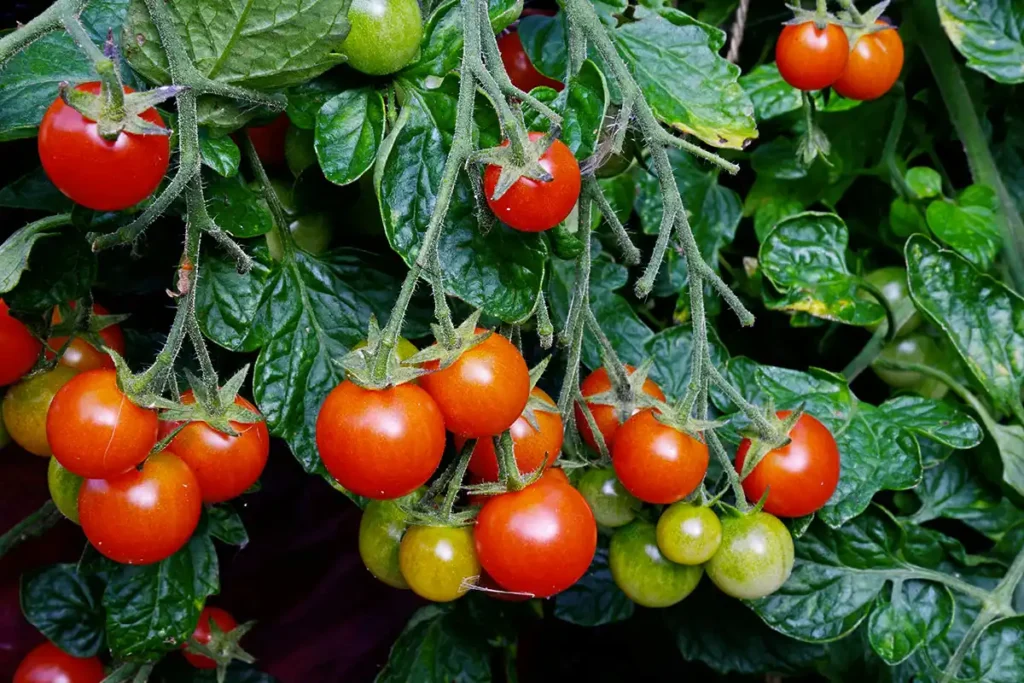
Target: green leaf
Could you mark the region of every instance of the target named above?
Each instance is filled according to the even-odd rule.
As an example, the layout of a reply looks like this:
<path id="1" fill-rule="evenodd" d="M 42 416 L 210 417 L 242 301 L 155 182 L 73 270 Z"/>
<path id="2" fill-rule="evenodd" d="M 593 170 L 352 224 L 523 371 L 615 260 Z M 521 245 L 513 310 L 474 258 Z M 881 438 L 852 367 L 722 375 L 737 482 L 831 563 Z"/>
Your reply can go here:
<path id="1" fill-rule="evenodd" d="M 651 337 L 644 345 L 647 357 L 653 358 L 654 362 L 649 375 L 662 389 L 669 398 L 679 400 L 684 395 L 689 384 L 691 375 L 691 357 L 693 342 L 691 325 L 677 325 L 665 329 Z M 722 345 L 713 328 L 708 328 L 709 348 L 713 366 L 723 367 L 728 359 L 728 353 Z"/>
<path id="2" fill-rule="evenodd" d="M 259 201 L 259 196 L 246 184 L 240 175 L 232 177 L 214 177 L 206 184 L 205 193 L 209 214 L 220 228 L 237 237 L 254 237 L 268 233 L 273 225 L 273 218 L 264 202 Z"/>
<path id="3" fill-rule="evenodd" d="M 668 125 L 697 137 L 712 146 L 741 149 L 757 136 L 753 104 L 737 80 L 741 70 L 716 53 L 724 40 L 724 32 L 696 22 L 678 10 L 666 8 L 659 15 L 641 8 L 634 14 L 638 21 L 621 24 L 612 32 L 612 36 L 657 117 Z"/>
<path id="4" fill-rule="evenodd" d="M 105 634 L 104 613 L 99 600 L 99 588 L 92 579 L 79 573 L 74 564 L 57 564 L 22 575 L 20 603 L 26 619 L 45 636 L 62 650 L 76 657 L 90 657 L 95 655 L 103 648 Z"/>
<path id="5" fill-rule="evenodd" d="M 560 12 L 552 17 L 540 15 L 534 15 L 522 18 L 517 27 L 517 31 L 524 50 L 533 65 L 541 74 L 557 80 L 563 79 L 568 70 L 567 57 L 568 34 L 564 14 Z"/>
<path id="6" fill-rule="evenodd" d="M 871 614 L 868 624 L 868 634 L 871 646 L 888 664 L 895 665 L 907 659 L 924 643 L 940 638 L 947 632 L 953 619 L 954 605 L 953 597 L 946 586 L 920 580 L 900 581 L 893 582 L 891 594 L 884 591 L 879 595 L 878 604 Z"/>
<path id="7" fill-rule="evenodd" d="M 1024 659 L 1024 616 L 1019 615 L 994 621 L 985 628 L 973 649 L 967 655 L 955 680 L 973 683 L 1019 683 L 1021 675 L 1021 663 Z"/>
<path id="8" fill-rule="evenodd" d="M 344 72 L 332 71 L 288 89 L 288 103 L 286 112 L 292 125 L 305 130 L 315 130 L 317 116 L 321 108 L 326 102 L 350 87 L 349 80 Z"/>
<path id="9" fill-rule="evenodd" d="M 768 235 L 760 247 L 759 260 L 763 273 L 782 294 L 782 298 L 766 300 L 767 305 L 773 309 L 808 313 L 812 316 L 859 326 L 875 324 L 884 319 L 884 310 L 876 301 L 857 297 L 857 280 L 846 267 L 845 255 L 848 239 L 848 229 L 837 215 L 812 212 L 807 212 L 781 220 Z"/>
<path id="10" fill-rule="evenodd" d="M 906 184 L 915 195 L 917 199 L 925 199 L 940 196 L 942 193 L 942 180 L 940 174 L 932 168 L 926 167 L 914 167 L 907 170 L 905 177 Z"/>
<path id="11" fill-rule="evenodd" d="M 69 212 L 74 204 L 54 186 L 40 166 L 0 189 L 0 207 L 45 211 L 49 213 Z"/>
<path id="12" fill-rule="evenodd" d="M 905 247 L 911 295 L 919 309 L 946 333 L 969 371 L 990 396 L 997 410 L 1003 413 L 1014 412 L 1021 414 L 1021 384 L 1024 379 L 1024 299 L 993 278 L 980 272 L 967 261 L 953 252 L 941 249 L 933 242 L 921 236 L 912 236 Z"/>
<path id="13" fill-rule="evenodd" d="M 1008 84 L 1024 82 L 1024 6 L 1014 0 L 938 0 L 937 5 L 941 22 L 950 40 L 966 59 L 969 66 L 998 82 Z"/>
<path id="14" fill-rule="evenodd" d="M 452 294 L 502 320 L 511 322 L 526 319 L 534 310 L 544 277 L 547 248 L 542 235 L 518 233 L 498 223 L 485 235 L 480 232 L 470 180 L 460 173 L 440 238 L 439 249 L 445 287 Z M 455 123 L 457 81 L 453 77 L 435 90 L 407 89 L 404 107 L 379 156 L 374 178 L 386 233 L 392 247 L 409 265 L 415 261 L 435 203 Z M 497 132 L 488 110 L 485 131 L 481 131 L 480 147 L 497 144 Z"/>
<path id="15" fill-rule="evenodd" d="M 623 621 L 630 618 L 634 614 L 635 604 L 618 588 L 613 579 L 608 564 L 608 549 L 603 547 L 597 550 L 591 565 L 586 574 L 575 584 L 555 597 L 554 615 L 559 619 L 582 626 L 596 626 Z"/>
<path id="16" fill-rule="evenodd" d="M 772 63 L 759 65 L 748 73 L 741 76 L 738 81 L 748 95 L 753 104 L 755 115 L 758 121 L 768 120 L 802 108 L 802 99 L 801 92 L 784 81 L 781 76 L 776 65 Z"/>
<path id="17" fill-rule="evenodd" d="M 1003 466 L 1003 480 L 1019 493 L 1024 496 L 1024 427 L 1015 424 L 1007 425 L 992 425 L 991 430 L 999 451 Z"/>
<path id="18" fill-rule="evenodd" d="M 905 395 L 891 399 L 880 406 L 888 421 L 895 423 L 907 430 L 924 436 L 956 449 L 968 449 L 981 443 L 983 435 L 979 426 L 975 421 L 952 404 L 916 396 Z"/>
<path id="19" fill-rule="evenodd" d="M 228 502 L 207 507 L 207 515 L 210 535 L 227 544 L 243 548 L 249 543 L 249 537 L 242 521 L 235 509 Z"/>
<path id="20" fill-rule="evenodd" d="M 55 233 L 47 233 L 47 225 L 36 222 L 25 226 L 12 233 L 4 242 L 0 243 L 0 294 L 9 292 L 20 282 L 22 275 L 28 267 L 30 255 L 33 247 L 38 240 L 44 237 L 61 237 Z"/>
<path id="21" fill-rule="evenodd" d="M 577 75 L 570 79 L 568 85 L 554 100 L 553 106 L 563 117 L 561 135 L 561 139 L 573 152 L 578 159 L 584 159 L 593 154 L 596 148 L 609 100 L 609 94 L 604 75 L 592 61 L 586 60 Z M 545 132 L 548 126 L 544 126 L 540 131 Z"/>
<path id="22" fill-rule="evenodd" d="M 798 215 L 814 201 L 801 187 L 789 182 L 764 176 L 758 176 L 744 199 L 743 216 L 753 216 L 755 233 L 759 241 L 763 242 L 774 227 L 783 219 Z"/>
<path id="23" fill-rule="evenodd" d="M 343 92 L 326 102 L 319 111 L 316 120 L 315 147 L 318 160 L 326 178 L 335 184 L 344 185 L 355 181 L 373 165 L 384 134 L 384 100 L 376 89 L 366 87 Z"/>
<path id="24" fill-rule="evenodd" d="M 232 177 L 237 174 L 241 159 L 241 152 L 233 140 L 229 136 L 214 137 L 208 134 L 205 129 L 201 129 L 199 139 L 202 162 L 207 166 L 223 177 Z"/>
<path id="25" fill-rule="evenodd" d="M 779 137 L 762 144 L 759 144 L 751 155 L 751 166 L 759 176 L 784 180 L 793 180 L 807 177 L 808 169 L 801 161 L 798 155 L 797 144 L 788 138 Z"/>
<path id="26" fill-rule="evenodd" d="M 997 215 L 987 207 L 964 205 L 944 200 L 937 200 L 928 205 L 926 212 L 927 225 L 935 236 L 983 270 L 990 269 L 1002 245 L 1002 238 L 998 228 Z"/>
<path id="27" fill-rule="evenodd" d="M 422 607 L 412 617 L 392 647 L 387 663 L 376 678 L 376 683 L 491 683 L 490 667 L 490 649 L 479 633 L 471 631 L 465 619 L 460 619 L 459 607 L 457 603 Z"/>
<path id="28" fill-rule="evenodd" d="M 48 310 L 58 304 L 86 296 L 96 278 L 98 266 L 97 258 L 82 234 L 70 227 L 66 227 L 45 242 L 47 248 L 34 250 L 23 273 L 16 277 L 17 284 L 4 295 L 6 303 L 13 309 L 39 312 Z M 20 247 L 27 250 L 39 235 L 28 236 L 28 243 L 21 239 L 13 246 L 14 252 L 11 256 L 16 256 Z M 9 248 L 6 242 L 0 254 L 1 259 Z M 0 272 L 5 269 L 0 260 Z"/>
<path id="29" fill-rule="evenodd" d="M 897 197 L 890 203 L 889 218 L 890 226 L 895 234 L 900 237 L 906 237 L 915 233 L 926 233 L 928 228 L 925 217 L 917 206 L 901 198 Z"/>

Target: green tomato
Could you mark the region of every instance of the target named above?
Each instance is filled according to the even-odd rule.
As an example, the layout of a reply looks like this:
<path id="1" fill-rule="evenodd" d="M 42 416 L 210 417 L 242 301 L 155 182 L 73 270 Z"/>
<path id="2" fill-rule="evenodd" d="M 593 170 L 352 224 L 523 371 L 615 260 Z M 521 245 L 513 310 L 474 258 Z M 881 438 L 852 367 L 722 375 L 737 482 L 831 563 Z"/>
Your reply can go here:
<path id="1" fill-rule="evenodd" d="M 617 530 L 612 537 L 609 550 L 609 564 L 615 584 L 634 602 L 643 606 L 656 608 L 674 605 L 684 599 L 695 589 L 703 573 L 702 567 L 676 564 L 668 560 L 659 549 L 654 525 L 644 521 L 637 521 L 628 526 Z"/>
<path id="2" fill-rule="evenodd" d="M 909 289 L 906 270 L 902 267 L 894 266 L 879 269 L 866 274 L 863 279 L 878 289 L 888 304 L 889 308 L 896 312 L 904 305 L 914 306 L 910 300 Z M 900 337 L 908 334 L 920 326 L 922 319 L 920 312 L 915 307 L 913 314 L 897 331 L 896 336 Z M 857 297 L 875 300 L 871 294 L 860 290 Z M 881 325 L 888 324 L 884 322 L 867 327 L 873 332 Z"/>
<path id="3" fill-rule="evenodd" d="M 51 455 L 46 432 L 46 420 L 51 401 L 59 389 L 77 374 L 77 370 L 58 364 L 53 370 L 33 375 L 10 387 L 3 399 L 2 408 L 2 418 L 12 439 L 28 452 L 41 456 Z"/>
<path id="4" fill-rule="evenodd" d="M 315 136 L 314 131 L 299 128 L 293 125 L 288 129 L 285 139 L 285 154 L 287 165 L 294 176 L 298 177 L 306 168 L 318 164 L 314 143 Z"/>
<path id="5" fill-rule="evenodd" d="M 348 57 L 348 65 L 364 73 L 375 75 L 384 75 L 398 71 L 412 60 L 418 52 L 423 30 L 419 3 L 415 0 L 352 0 L 348 15 L 351 26 L 350 32 L 339 50 Z"/>
<path id="6" fill-rule="evenodd" d="M 606 527 L 615 528 L 623 526 L 633 521 L 642 503 L 625 489 L 616 476 L 613 468 L 590 469 L 582 476 L 577 487 L 590 507 L 597 522 Z"/>
<path id="7" fill-rule="evenodd" d="M 743 599 L 755 599 L 772 594 L 784 584 L 792 572 L 794 561 L 794 545 L 789 531 L 779 519 L 764 511 L 740 516 L 728 516 L 722 519 L 722 541 L 718 550 L 705 565 L 709 578 L 724 594 Z"/>
<path id="8" fill-rule="evenodd" d="M 52 499 L 59 511 L 67 518 L 76 524 L 80 524 L 78 508 L 78 497 L 79 491 L 84 481 L 82 477 L 71 472 L 62 466 L 55 458 L 51 457 L 49 461 L 47 478 L 49 491 Z"/>
<path id="9" fill-rule="evenodd" d="M 300 216 L 288 225 L 296 247 L 306 252 L 314 255 L 322 253 L 329 247 L 333 234 L 329 218 L 325 213 L 317 213 Z M 266 236 L 268 249 L 273 260 L 280 261 L 283 257 L 284 251 L 283 246 L 276 232 L 272 230 Z"/>
<path id="10" fill-rule="evenodd" d="M 710 507 L 698 506 L 683 502 L 678 502 L 667 508 L 662 514 L 657 525 L 657 537 L 658 545 L 664 555 L 673 562 L 688 565 L 698 565 L 707 562 L 719 548 L 722 537 L 722 524 Z"/>
<path id="11" fill-rule="evenodd" d="M 270 179 L 271 186 L 274 191 L 283 210 L 287 216 L 292 216 L 296 215 L 296 208 L 292 184 L 284 180 L 275 177 Z M 262 189 L 259 181 L 253 181 L 248 186 L 253 191 L 262 197 Z M 266 208 L 266 201 L 261 199 L 261 204 Z"/>
<path id="12" fill-rule="evenodd" d="M 894 341 L 882 348 L 877 358 L 887 360 L 921 364 L 945 370 L 947 365 L 943 352 L 932 338 L 924 334 L 916 333 Z M 876 375 L 891 387 L 910 390 L 926 398 L 939 399 L 947 393 L 949 387 L 936 379 L 918 372 L 890 369 L 881 367 L 876 363 L 872 363 L 872 369 Z"/>
<path id="13" fill-rule="evenodd" d="M 410 588 L 402 574 L 399 562 L 399 550 L 402 538 L 408 527 L 408 517 L 399 505 L 403 499 L 393 500 L 373 500 L 365 508 L 361 517 L 358 542 L 360 555 L 365 565 L 372 575 L 387 585 L 400 589 Z"/>

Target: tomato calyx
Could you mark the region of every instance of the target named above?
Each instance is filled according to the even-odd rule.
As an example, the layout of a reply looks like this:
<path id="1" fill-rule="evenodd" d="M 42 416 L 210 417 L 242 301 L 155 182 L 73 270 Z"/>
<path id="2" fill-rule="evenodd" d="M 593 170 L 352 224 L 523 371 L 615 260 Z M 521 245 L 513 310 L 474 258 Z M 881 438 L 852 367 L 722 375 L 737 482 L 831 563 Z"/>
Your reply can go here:
<path id="1" fill-rule="evenodd" d="M 207 643 L 200 643 L 194 636 L 190 637 L 183 650 L 190 654 L 205 657 L 216 663 L 218 683 L 222 683 L 226 680 L 227 668 L 234 661 L 240 661 L 244 663 L 251 664 L 255 662 L 255 658 L 240 646 L 240 641 L 255 625 L 256 621 L 251 621 L 240 624 L 229 631 L 223 631 L 214 619 L 209 619 L 209 638 Z"/>
<path id="2" fill-rule="evenodd" d="M 366 343 L 355 347 L 341 359 L 335 361 L 345 372 L 348 380 L 365 389 L 380 390 L 410 382 L 426 373 L 419 365 L 420 360 L 413 360 L 419 353 L 410 358 L 403 359 L 398 349 L 399 341 L 397 334 L 392 336 L 387 328 L 381 329 L 375 316 L 371 315 L 369 322 Z"/>
<path id="3" fill-rule="evenodd" d="M 646 408 L 665 409 L 666 413 L 671 412 L 667 405 L 646 393 L 643 388 L 653 364 L 653 359 L 647 359 L 630 374 L 625 365 L 608 362 L 603 363 L 612 387 L 608 391 L 587 395 L 585 402 L 580 403 L 585 418 L 593 418 L 590 405 L 612 406 L 621 425 L 636 412 Z M 596 424 L 591 424 L 590 428 L 599 444 L 604 443 L 606 451 L 611 445 L 606 443 L 599 429 L 595 431 Z"/>
<path id="4" fill-rule="evenodd" d="M 160 398 L 155 401 L 156 407 L 161 409 L 160 421 L 178 424 L 172 433 L 157 445 L 158 449 L 166 446 L 183 427 L 192 422 L 205 422 L 214 429 L 229 436 L 240 436 L 231 423 L 252 424 L 264 421 L 262 416 L 238 404 L 235 400 L 247 374 L 249 368 L 247 364 L 219 388 L 210 385 L 195 377 L 187 369 L 185 372 L 192 390 L 192 401 L 175 402 Z"/>
<path id="5" fill-rule="evenodd" d="M 534 140 L 521 139 L 510 144 L 508 139 L 500 146 L 478 151 L 471 156 L 469 163 L 500 167 L 501 171 L 489 201 L 497 201 L 521 178 L 528 178 L 535 181 L 549 183 L 555 179 L 540 163 L 541 158 L 558 137 L 561 130 L 556 126 L 552 126 L 548 133 Z"/>
<path id="6" fill-rule="evenodd" d="M 95 311 L 91 300 L 82 299 L 71 302 L 63 302 L 55 308 L 55 317 L 59 316 L 59 321 L 50 326 L 47 344 L 47 348 L 55 354 L 54 362 L 58 361 L 76 338 L 82 339 L 101 351 L 105 352 L 109 350 L 99 333 L 105 329 L 122 322 L 131 316 L 127 314 L 100 314 Z M 53 338 L 64 339 L 59 346 L 55 346 L 52 342 Z"/>
<path id="7" fill-rule="evenodd" d="M 828 24 L 835 24 L 843 27 L 843 21 L 831 12 L 807 9 L 797 6 L 789 5 L 788 8 L 793 11 L 793 18 L 782 24 L 795 26 L 811 22 L 820 30 L 824 30 Z"/>
<path id="8" fill-rule="evenodd" d="M 847 35 L 851 51 L 853 50 L 857 42 L 861 37 L 882 31 L 895 28 L 895 26 L 885 20 L 879 21 L 889 4 L 889 0 L 884 0 L 863 12 L 853 12 L 844 10 L 839 13 L 839 25 L 843 27 Z"/>
<path id="9" fill-rule="evenodd" d="M 767 435 L 752 429 L 741 430 L 741 435 L 750 440 L 751 445 L 744 461 L 742 470 L 739 474 L 740 482 L 746 479 L 762 460 L 772 451 L 790 444 L 789 433 L 804 414 L 803 406 L 792 412 L 783 418 L 778 417 L 772 401 L 771 400 L 765 410 L 765 418 L 768 424 L 772 427 L 773 433 Z M 767 493 L 759 502 L 757 509 L 763 506 Z"/>

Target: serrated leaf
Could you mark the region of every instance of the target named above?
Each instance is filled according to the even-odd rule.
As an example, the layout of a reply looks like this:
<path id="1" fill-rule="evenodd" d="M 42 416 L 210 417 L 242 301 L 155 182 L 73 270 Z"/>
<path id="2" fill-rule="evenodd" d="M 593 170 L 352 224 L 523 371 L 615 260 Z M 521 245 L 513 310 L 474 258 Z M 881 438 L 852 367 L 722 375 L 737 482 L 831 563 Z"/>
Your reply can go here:
<path id="1" fill-rule="evenodd" d="M 335 184 L 344 185 L 355 181 L 373 165 L 384 134 L 384 102 L 380 93 L 375 89 L 367 87 L 340 93 L 323 104 L 316 117 L 315 147 L 317 158 L 326 178 Z"/>
<path id="2" fill-rule="evenodd" d="M 222 542 L 242 548 L 248 544 L 249 538 L 243 522 L 233 507 L 228 502 L 208 507 L 207 514 L 210 535 Z"/>
<path id="3" fill-rule="evenodd" d="M 633 614 L 636 605 L 618 588 L 613 579 L 608 564 L 608 549 L 603 547 L 597 550 L 593 560 L 585 575 L 575 584 L 555 597 L 554 615 L 559 619 L 582 626 L 595 626 L 613 623 L 629 619 Z"/>
<path id="4" fill-rule="evenodd" d="M 966 59 L 969 66 L 999 83 L 1024 83 L 1024 6 L 1014 0 L 938 0 L 937 5 L 942 25 L 951 41 Z"/>
<path id="5" fill-rule="evenodd" d="M 0 293 L 6 293 L 18 285 L 25 270 L 27 269 L 32 248 L 38 240 L 44 237 L 57 237 L 55 233 L 47 232 L 46 226 L 36 223 L 24 226 L 16 231 L 0 244 Z"/>
<path id="6" fill-rule="evenodd" d="M 97 654 L 103 646 L 105 633 L 103 609 L 100 604 L 99 593 L 103 587 L 89 577 L 79 573 L 74 564 L 57 564 L 25 574 L 21 580 L 21 606 L 26 619 L 60 649 L 76 657 L 90 657 Z"/>

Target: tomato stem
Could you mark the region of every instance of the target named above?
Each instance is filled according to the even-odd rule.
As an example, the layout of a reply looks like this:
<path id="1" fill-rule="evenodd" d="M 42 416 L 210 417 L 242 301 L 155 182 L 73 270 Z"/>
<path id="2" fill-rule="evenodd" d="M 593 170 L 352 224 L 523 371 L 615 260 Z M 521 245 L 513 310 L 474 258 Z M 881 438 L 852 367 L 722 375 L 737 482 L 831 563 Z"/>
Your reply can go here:
<path id="1" fill-rule="evenodd" d="M 64 17 L 76 15 L 87 5 L 89 0 L 57 0 L 33 19 L 16 30 L 9 33 L 0 38 L 0 66 L 4 65 L 12 57 L 26 47 L 47 33 L 60 29 L 64 23 Z"/>
<path id="2" fill-rule="evenodd" d="M 0 558 L 23 541 L 43 534 L 64 517 L 56 507 L 52 500 L 48 500 L 37 510 L 18 523 L 0 537 Z"/>

